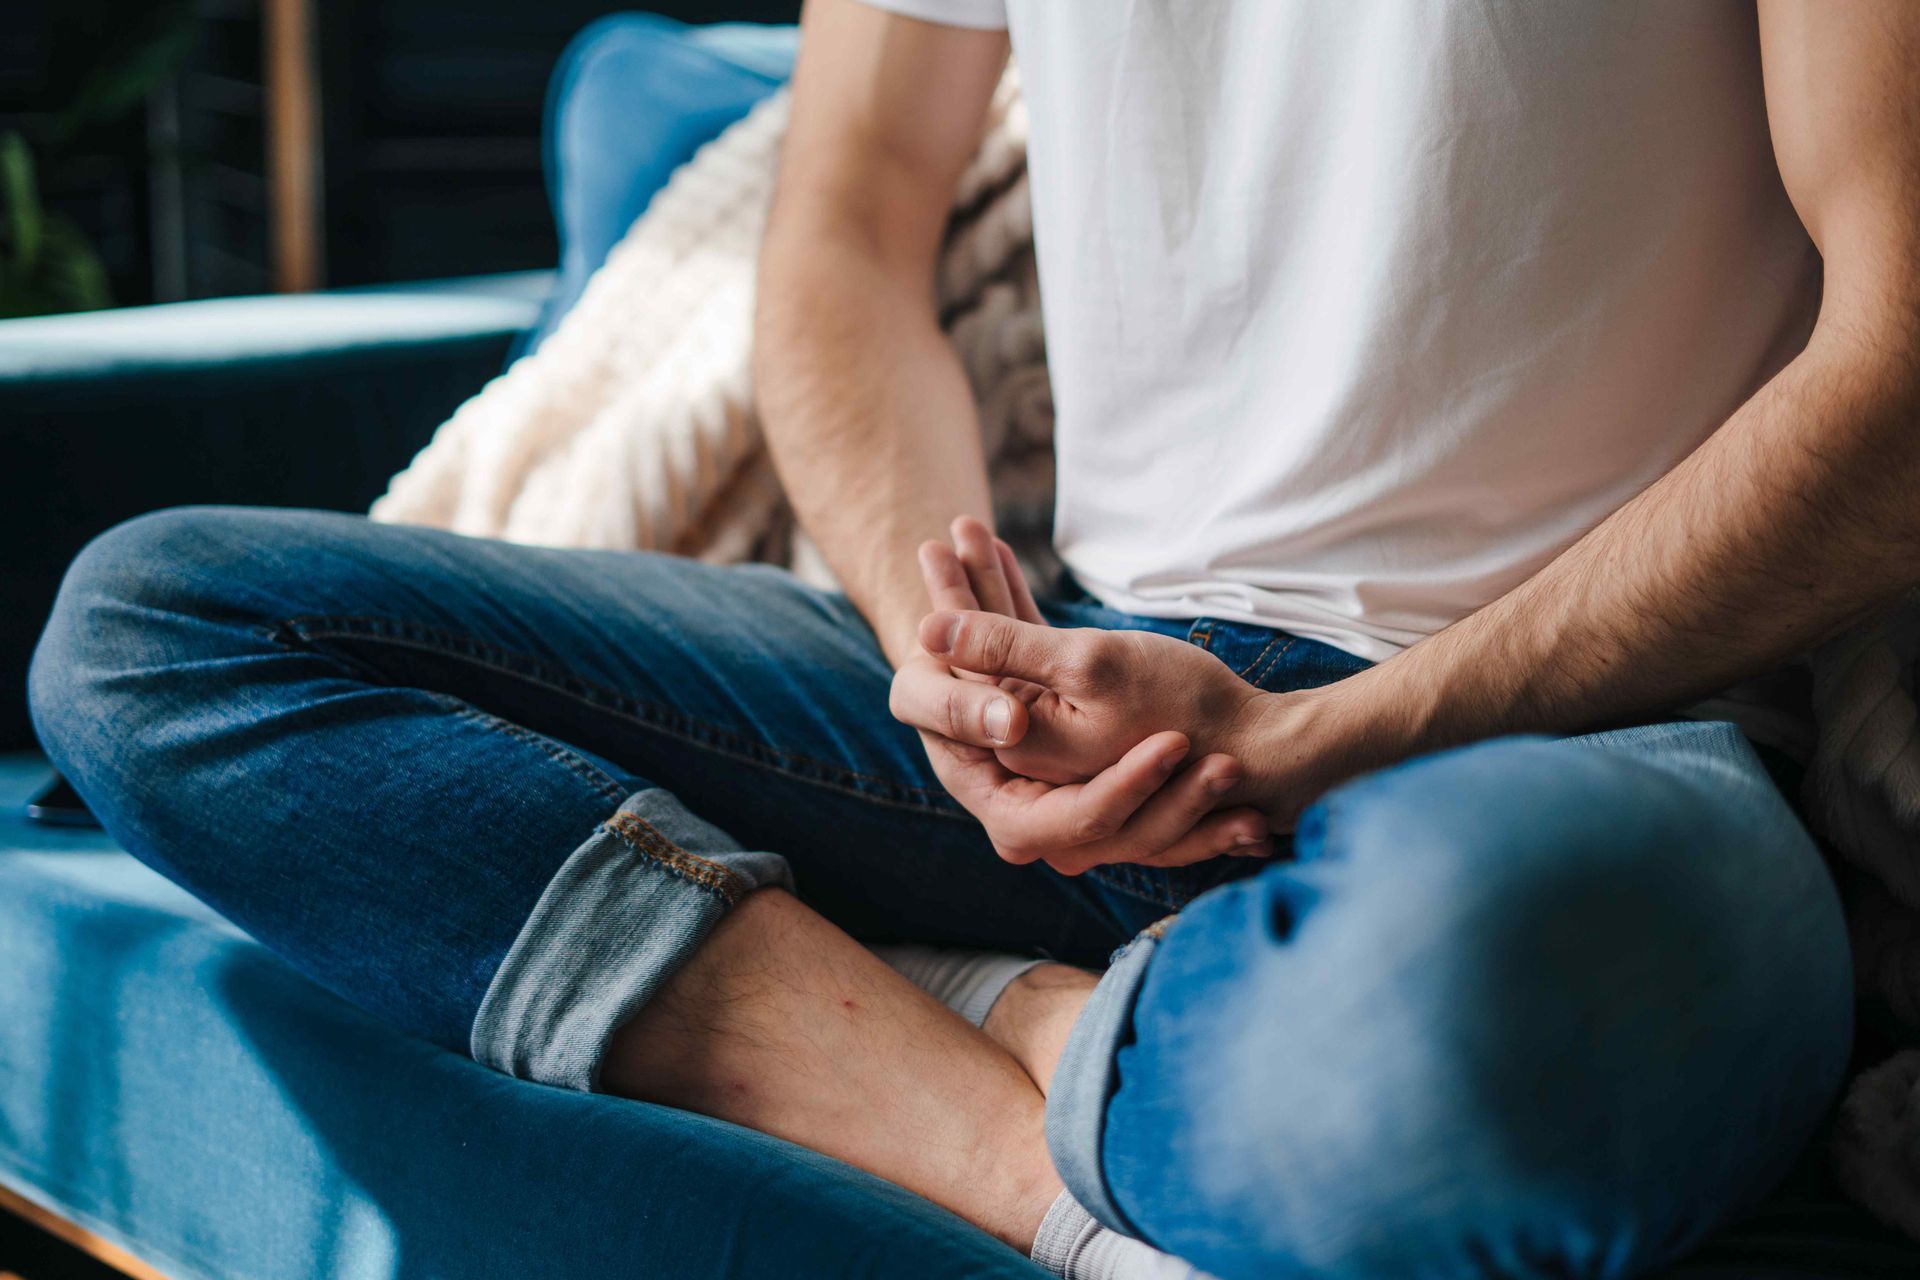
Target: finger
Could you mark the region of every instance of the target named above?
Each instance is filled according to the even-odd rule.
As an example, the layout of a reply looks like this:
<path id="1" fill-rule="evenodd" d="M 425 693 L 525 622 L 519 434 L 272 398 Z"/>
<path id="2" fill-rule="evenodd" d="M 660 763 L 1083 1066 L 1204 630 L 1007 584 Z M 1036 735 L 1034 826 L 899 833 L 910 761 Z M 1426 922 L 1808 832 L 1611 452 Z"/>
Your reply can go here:
<path id="1" fill-rule="evenodd" d="M 1107 841 L 1124 828 L 1131 817 L 1161 789 L 1190 750 L 1189 740 L 1181 733 L 1170 731 L 1152 735 L 1127 752 L 1121 759 L 1085 783 L 1061 787 L 1058 793 L 1069 803 L 1068 825 L 1057 843 L 1070 847 Z"/>
<path id="2" fill-rule="evenodd" d="M 922 619 L 918 639 L 926 651 L 967 670 L 1034 681 L 1066 694 L 1080 685 L 1079 674 L 1097 665 L 1110 636 L 1096 629 L 1064 629 L 1024 622 L 994 613 L 974 611 L 938 611 Z"/>
<path id="3" fill-rule="evenodd" d="M 1243 768 L 1228 755 L 1214 754 L 1197 761 L 1159 789 L 1110 838 L 1069 851 L 1073 860 L 1086 863 L 1077 870 L 1112 863 L 1138 863 L 1160 866 L 1180 866 L 1218 856 L 1240 847 L 1252 847 L 1267 837 L 1267 820 L 1258 811 L 1244 808 L 1221 814 L 1213 813 L 1220 800 L 1243 776 Z"/>
<path id="4" fill-rule="evenodd" d="M 938 540 L 930 540 L 919 546 L 918 561 L 934 610 L 978 610 L 981 606 L 971 588 L 965 568 L 951 546 Z"/>
<path id="5" fill-rule="evenodd" d="M 1046 619 L 1039 609 L 1015 555 L 1009 545 L 1003 539 L 995 538 L 995 545 L 1004 575 L 1007 581 L 1013 600 L 1013 615 L 1020 620 L 1039 625 L 1047 625 Z"/>
<path id="6" fill-rule="evenodd" d="M 930 539 L 919 548 L 919 562 L 930 599 L 936 609 L 948 608 L 974 610 L 980 607 L 969 582 L 966 570 L 953 549 L 948 544 Z M 1030 705 L 1041 687 L 1033 686 L 1009 689 L 1014 695 Z M 992 678 L 962 670 L 954 673 L 964 679 L 988 681 Z"/>
<path id="7" fill-rule="evenodd" d="M 1123 863 L 1158 868 L 1179 868 L 1223 856 L 1266 858 L 1274 855 L 1273 837 L 1254 838 L 1247 834 L 1250 829 L 1264 829 L 1267 819 L 1255 809 L 1238 809 L 1211 814 L 1167 849 L 1144 857 L 1120 838 L 1080 847 L 1046 859 L 1056 870 L 1073 877 L 1099 866 Z"/>
<path id="8" fill-rule="evenodd" d="M 1210 815 L 1172 846 L 1158 854 L 1137 860 L 1140 865 L 1167 868 L 1184 866 L 1222 856 L 1265 858 L 1273 856 L 1274 842 L 1271 836 L 1253 837 L 1251 830 L 1265 830 L 1268 824 L 1265 815 L 1253 809 L 1234 809 Z"/>
<path id="9" fill-rule="evenodd" d="M 1011 617 L 1015 616 L 1014 598 L 1007 582 L 997 549 L 995 537 L 982 522 L 970 516 L 961 516 L 952 523 L 951 530 L 955 549 L 966 571 L 969 582 L 981 609 Z"/>
<path id="10" fill-rule="evenodd" d="M 1021 700 L 994 685 L 961 679 L 924 659 L 900 667 L 890 689 L 889 707 L 895 718 L 908 725 L 968 745 L 985 748 L 1001 748 L 1019 742 L 1029 727 L 1027 707 Z"/>
<path id="11" fill-rule="evenodd" d="M 1156 793 L 1116 835 L 1117 852 L 1128 860 L 1140 860 L 1168 851 L 1209 817 L 1226 794 L 1244 778 L 1244 768 L 1231 756 L 1215 753 L 1196 761 Z M 1257 839 L 1267 836 L 1265 819 L 1257 816 L 1240 820 L 1239 830 Z M 1224 852 L 1233 842 L 1229 841 L 1212 852 Z"/>
<path id="12" fill-rule="evenodd" d="M 1138 806 L 1163 784 L 1187 753 L 1190 744 L 1183 734 L 1169 732 L 1154 735 L 1136 746 L 1120 760 L 1089 782 L 1054 786 L 1019 777 L 995 794 L 995 810 L 986 822 L 1003 859 L 1022 864 L 1041 859 L 1069 876 L 1102 860 L 1097 852 L 1078 857 L 1075 846 L 1098 848 L 1107 835 L 1120 829 Z"/>

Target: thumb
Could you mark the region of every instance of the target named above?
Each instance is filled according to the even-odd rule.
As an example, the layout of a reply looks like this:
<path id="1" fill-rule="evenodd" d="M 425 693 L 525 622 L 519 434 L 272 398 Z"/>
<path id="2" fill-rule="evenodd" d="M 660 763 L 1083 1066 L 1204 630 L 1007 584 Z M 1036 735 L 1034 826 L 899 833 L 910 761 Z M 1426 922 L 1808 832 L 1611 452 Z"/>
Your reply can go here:
<path id="1" fill-rule="evenodd" d="M 941 611 L 926 616 L 920 624 L 919 638 L 923 648 L 957 668 L 988 675 L 1016 677 L 1056 688 L 1084 658 L 1082 650 L 1105 639 L 1100 632 L 1083 629 L 1060 629 L 1017 620 L 1002 615 L 975 611 Z"/>

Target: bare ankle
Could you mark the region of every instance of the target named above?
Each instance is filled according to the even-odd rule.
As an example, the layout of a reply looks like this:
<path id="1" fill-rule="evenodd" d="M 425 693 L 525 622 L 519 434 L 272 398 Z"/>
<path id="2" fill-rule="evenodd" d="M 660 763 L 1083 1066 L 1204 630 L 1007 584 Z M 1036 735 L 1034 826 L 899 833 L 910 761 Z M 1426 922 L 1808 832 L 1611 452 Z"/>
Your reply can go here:
<path id="1" fill-rule="evenodd" d="M 1034 1111 L 1031 1124 L 1000 1125 L 991 1139 L 995 1149 L 985 1154 L 981 1185 L 998 1188 L 994 1210 L 976 1219 L 976 1224 L 1023 1253 L 1030 1253 L 1041 1221 L 1062 1190 L 1062 1183 L 1054 1168 L 1045 1143 L 1043 1109 Z"/>
<path id="2" fill-rule="evenodd" d="M 928 1197 L 1025 1252 L 1060 1188 L 1044 1140 L 1044 1098 L 1013 1055 L 902 978 L 859 944 L 783 891 L 768 888 L 752 894 L 726 915 L 698 951 L 610 1041 L 601 1082 L 611 1092 L 728 1119 L 833 1156 Z"/>
<path id="3" fill-rule="evenodd" d="M 1055 1069 L 1075 1021 L 1098 980 L 1097 975 L 1065 964 L 1043 964 L 1028 970 L 1007 987 L 990 1012 L 982 1029 L 1018 1062 L 1044 1094 L 1048 1092 Z"/>

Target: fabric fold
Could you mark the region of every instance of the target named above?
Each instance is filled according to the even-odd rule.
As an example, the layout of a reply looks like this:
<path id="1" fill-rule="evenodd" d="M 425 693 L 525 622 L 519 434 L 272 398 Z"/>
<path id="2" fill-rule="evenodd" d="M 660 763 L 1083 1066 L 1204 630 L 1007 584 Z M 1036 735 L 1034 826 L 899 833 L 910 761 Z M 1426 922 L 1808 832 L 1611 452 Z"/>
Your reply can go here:
<path id="1" fill-rule="evenodd" d="M 758 887 L 795 888 L 787 861 L 774 853 L 748 851 L 719 829 L 694 816 L 664 790 L 648 789 L 635 793 L 568 858 L 546 888 L 487 989 L 471 1031 L 474 1060 L 508 1075 L 583 1092 L 596 1090 L 606 1045 L 613 1032 L 632 1018 L 691 955 L 728 909 Z"/>

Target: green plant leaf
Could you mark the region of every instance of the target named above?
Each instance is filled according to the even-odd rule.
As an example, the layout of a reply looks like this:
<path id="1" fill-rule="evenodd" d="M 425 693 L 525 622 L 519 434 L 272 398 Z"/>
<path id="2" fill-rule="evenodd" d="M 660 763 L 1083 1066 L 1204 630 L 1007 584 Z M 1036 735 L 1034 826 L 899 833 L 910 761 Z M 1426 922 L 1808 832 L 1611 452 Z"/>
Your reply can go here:
<path id="1" fill-rule="evenodd" d="M 39 258 L 46 222 L 39 199 L 34 160 L 23 137 L 15 131 L 0 137 L 0 200 L 4 201 L 4 210 L 10 243 L 10 255 L 14 261 L 16 271 L 22 275 L 31 275 Z"/>
<path id="2" fill-rule="evenodd" d="M 200 33 L 200 17 L 192 0 L 170 0 L 165 4 L 155 3 L 143 13 L 138 25 L 146 29 L 118 48 L 109 49 L 81 83 L 74 98 L 55 125 L 55 145 L 64 146 L 89 125 L 112 121 L 142 103 L 154 87 L 176 73 L 193 50 Z"/>
<path id="3" fill-rule="evenodd" d="M 63 311 L 97 310 L 112 306 L 112 297 L 108 274 L 104 263 L 79 226 L 63 216 L 53 215 L 47 224 L 46 283 L 49 294 Z"/>

